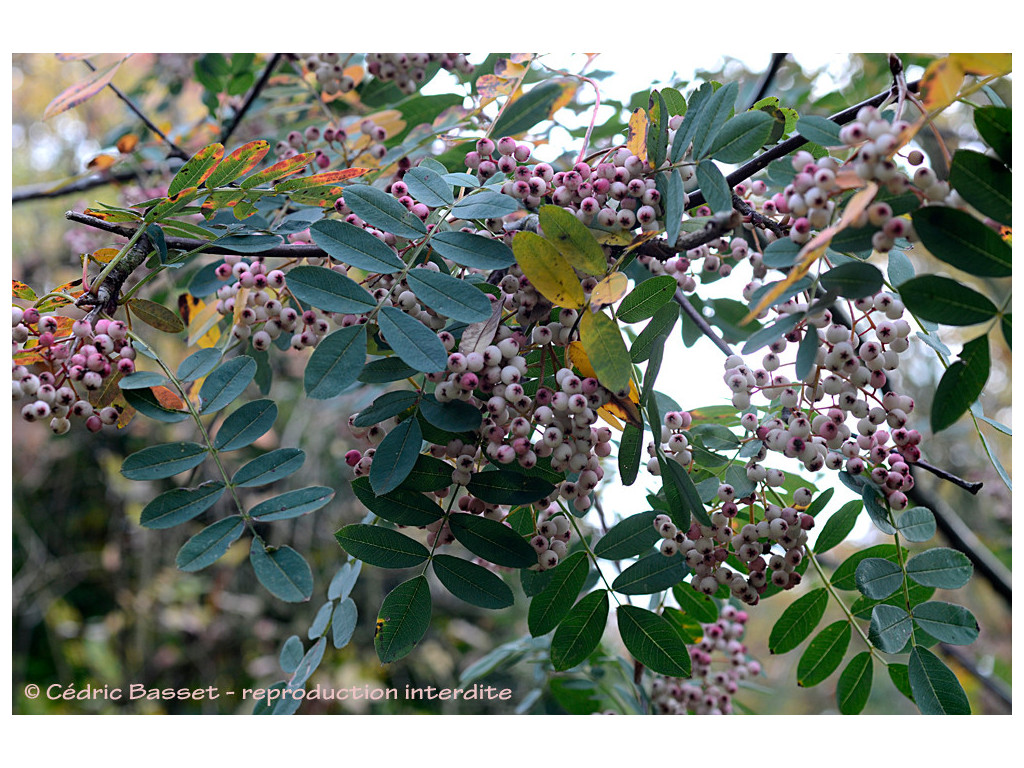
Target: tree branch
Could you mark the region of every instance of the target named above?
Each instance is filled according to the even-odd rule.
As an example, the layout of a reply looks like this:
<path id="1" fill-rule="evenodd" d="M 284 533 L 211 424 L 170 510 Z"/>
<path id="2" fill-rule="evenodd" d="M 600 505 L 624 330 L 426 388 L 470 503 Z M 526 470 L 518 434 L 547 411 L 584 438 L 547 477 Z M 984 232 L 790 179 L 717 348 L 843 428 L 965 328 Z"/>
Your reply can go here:
<path id="1" fill-rule="evenodd" d="M 922 458 L 913 463 L 942 479 L 950 482 L 966 490 L 973 495 L 977 494 L 983 486 L 983 482 L 971 482 L 963 479 L 941 468 L 934 466 Z"/>
<path id="2" fill-rule="evenodd" d="M 140 118 L 147 127 L 151 131 L 162 139 L 171 149 L 170 156 L 187 160 L 189 156 L 167 136 L 136 106 L 132 100 L 111 82 L 107 82 L 107 87 L 111 89 L 129 108 L 133 112 Z M 82 59 L 83 63 L 94 73 L 97 69 L 86 59 Z"/>
<path id="3" fill-rule="evenodd" d="M 143 174 L 156 171 L 157 166 L 136 168 L 98 175 L 92 175 L 70 182 L 52 181 L 20 187 L 12 191 L 12 203 L 18 203 L 41 199 L 52 199 L 83 192 L 105 185 L 137 181 L 141 183 Z M 167 170 L 174 173 L 182 163 L 175 157 L 167 166 Z"/>
<path id="4" fill-rule="evenodd" d="M 249 255 L 257 255 L 261 257 L 304 258 L 324 258 L 329 255 L 322 249 L 314 245 L 298 243 L 278 246 L 254 254 L 217 245 L 215 241 L 207 241 L 198 239 L 166 236 L 165 241 L 168 248 L 174 250 L 188 251 L 202 248 L 206 253 L 220 255 L 230 254 Z M 74 211 L 65 212 L 66 219 L 123 237 L 130 237 L 135 234 L 137 228 L 112 223 Z"/>
<path id="5" fill-rule="evenodd" d="M 281 59 L 282 53 L 275 53 L 266 66 L 260 78 L 247 96 L 246 100 L 232 119 L 231 123 L 223 130 L 220 139 L 220 143 L 226 145 L 236 129 L 268 82 L 273 71 Z"/>

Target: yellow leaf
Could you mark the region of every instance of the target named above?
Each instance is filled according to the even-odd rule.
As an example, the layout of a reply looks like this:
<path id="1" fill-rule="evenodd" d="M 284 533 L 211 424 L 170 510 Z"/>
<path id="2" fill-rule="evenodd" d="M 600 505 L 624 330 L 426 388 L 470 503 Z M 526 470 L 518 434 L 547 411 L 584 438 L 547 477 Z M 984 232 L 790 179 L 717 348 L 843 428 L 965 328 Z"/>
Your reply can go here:
<path id="1" fill-rule="evenodd" d="M 525 73 L 527 66 L 510 59 L 501 58 L 495 62 L 494 73 L 496 76 L 516 80 Z"/>
<path id="2" fill-rule="evenodd" d="M 476 86 L 480 100 L 480 106 L 482 107 L 494 101 L 499 97 L 509 95 L 512 91 L 516 81 L 490 74 L 486 74 L 477 79 Z"/>
<path id="3" fill-rule="evenodd" d="M 591 311 L 597 312 L 621 299 L 628 288 L 628 279 L 626 275 L 620 272 L 614 272 L 599 282 L 591 293 L 590 302 Z"/>
<path id="4" fill-rule="evenodd" d="M 188 328 L 187 346 L 197 345 L 206 348 L 214 346 L 220 338 L 220 331 L 217 325 L 221 318 L 215 302 L 208 304 L 188 294 L 182 294 L 179 298 L 179 310 Z"/>
<path id="5" fill-rule="evenodd" d="M 91 255 L 91 260 L 101 263 L 106 264 L 120 252 L 119 249 L 113 248 L 102 248 L 93 252 Z"/>
<path id="6" fill-rule="evenodd" d="M 922 101 L 926 111 L 933 112 L 944 108 L 953 102 L 956 97 L 964 78 L 964 72 L 956 61 L 950 57 L 934 60 L 926 70 L 921 82 Z"/>
<path id="7" fill-rule="evenodd" d="M 643 424 L 638 407 L 639 401 L 639 393 L 631 378 L 629 385 L 629 394 L 627 398 L 618 398 L 613 395 L 610 402 L 598 409 L 598 413 L 605 421 L 621 431 L 623 427 L 621 422 L 626 422 L 643 430 Z M 570 365 L 575 368 L 586 378 L 598 378 L 580 341 L 575 341 L 570 343 L 566 353 Z"/>
<path id="8" fill-rule="evenodd" d="M 1008 53 L 954 53 L 949 56 L 965 74 L 985 76 L 1002 75 L 1008 74 L 1012 68 L 1012 55 Z"/>
<path id="9" fill-rule="evenodd" d="M 545 298 L 560 307 L 579 309 L 585 306 L 585 298 L 582 286 L 573 268 L 551 243 L 533 232 L 519 232 L 514 236 L 512 244 L 513 252 L 525 276 Z"/>
<path id="10" fill-rule="evenodd" d="M 572 102 L 579 87 L 578 83 L 574 81 L 567 81 L 562 86 L 562 93 L 555 101 L 549 111 L 549 117 L 552 116 Z"/>
<path id="11" fill-rule="evenodd" d="M 648 123 L 646 110 L 639 108 L 634 111 L 629 120 L 626 147 L 635 155 L 645 162 L 647 161 L 647 137 Z"/>
<path id="12" fill-rule="evenodd" d="M 852 224 L 867 208 L 874 199 L 878 191 L 877 182 L 872 182 L 855 194 L 846 205 L 839 223 L 820 232 L 803 246 L 798 257 L 799 261 L 791 270 L 785 279 L 778 283 L 762 297 L 757 306 L 742 319 L 741 325 L 745 324 L 759 315 L 764 309 L 768 307 L 793 284 L 803 278 L 817 260 L 823 256 L 835 235 Z"/>
<path id="13" fill-rule="evenodd" d="M 241 322 L 241 316 L 246 307 L 248 294 L 251 290 L 242 286 L 235 295 L 235 299 L 233 317 L 233 324 L 238 326 Z"/>

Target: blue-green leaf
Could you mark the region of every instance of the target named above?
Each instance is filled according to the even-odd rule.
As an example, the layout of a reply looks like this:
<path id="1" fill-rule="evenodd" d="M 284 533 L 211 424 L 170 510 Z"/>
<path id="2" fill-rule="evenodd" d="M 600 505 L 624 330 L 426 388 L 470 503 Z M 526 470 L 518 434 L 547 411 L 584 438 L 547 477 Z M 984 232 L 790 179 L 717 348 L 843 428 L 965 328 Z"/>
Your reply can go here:
<path id="1" fill-rule="evenodd" d="M 422 433 L 417 419 L 409 418 L 399 424 L 387 434 L 376 450 L 369 474 L 369 480 L 375 494 L 379 495 L 387 493 L 398 487 L 409 474 L 417 461 L 422 444 Z"/>
<path id="2" fill-rule="evenodd" d="M 680 582 L 690 571 L 682 554 L 678 553 L 670 557 L 657 551 L 642 558 L 622 571 L 612 583 L 612 589 L 621 594 L 652 594 L 671 587 Z M 650 526 L 653 533 L 658 533 Z"/>
<path id="3" fill-rule="evenodd" d="M 340 649 L 346 646 L 350 641 L 358 622 L 358 610 L 356 605 L 350 598 L 346 597 L 335 608 L 332 621 L 332 641 L 335 648 Z"/>
<path id="4" fill-rule="evenodd" d="M 913 619 L 920 628 L 940 642 L 961 645 L 971 644 L 977 639 L 980 628 L 974 615 L 966 607 L 939 601 L 929 601 L 921 604 L 913 608 Z"/>
<path id="5" fill-rule="evenodd" d="M 326 219 L 316 222 L 309 227 L 310 234 L 315 244 L 321 248 L 332 258 L 351 266 L 371 273 L 390 274 L 403 269 L 406 265 L 389 246 L 372 234 L 347 222 Z"/>
<path id="6" fill-rule="evenodd" d="M 472 323 L 486 320 L 492 315 L 492 306 L 488 295 L 472 284 L 446 274 L 425 268 L 417 268 L 407 272 L 406 279 L 409 286 L 419 301 L 442 315 L 464 323 Z"/>
<path id="7" fill-rule="evenodd" d="M 177 379 L 184 382 L 196 380 L 205 376 L 215 368 L 221 357 L 222 351 L 216 347 L 201 349 L 185 358 L 178 367 L 176 374 Z"/>
<path id="8" fill-rule="evenodd" d="M 887 653 L 897 653 L 905 646 L 912 633 L 912 623 L 910 615 L 903 608 L 886 604 L 875 605 L 872 611 L 868 636 L 872 643 L 881 650 Z"/>
<path id="9" fill-rule="evenodd" d="M 127 457 L 121 466 L 121 473 L 128 479 L 141 481 L 167 478 L 196 467 L 206 458 L 207 448 L 194 442 L 175 442 L 148 447 L 134 453 Z"/>
<path id="10" fill-rule="evenodd" d="M 286 546 L 268 551 L 260 538 L 254 538 L 250 549 L 250 562 L 259 581 L 269 591 L 278 598 L 287 602 L 304 602 L 310 599 L 312 593 L 313 581 L 311 569 L 302 556 L 292 548 Z"/>
<path id="11" fill-rule="evenodd" d="M 409 194 L 418 201 L 432 208 L 450 205 L 455 201 L 451 188 L 448 183 L 443 180 L 440 174 L 428 168 L 420 167 L 415 167 L 408 170 L 402 179 L 409 189 Z"/>
<path id="12" fill-rule="evenodd" d="M 224 422 L 217 432 L 213 446 L 220 451 L 231 451 L 250 445 L 264 434 L 273 426 L 278 414 L 278 408 L 273 400 L 263 399 L 247 403 L 231 414 Z"/>
<path id="13" fill-rule="evenodd" d="M 447 369 L 448 353 L 436 334 L 421 323 L 395 307 L 382 307 L 377 319 L 382 334 L 388 344 L 404 362 L 418 371 L 430 373 Z"/>
<path id="14" fill-rule="evenodd" d="M 357 380 L 363 369 L 367 353 L 366 331 L 362 325 L 353 325 L 333 332 L 321 340 L 314 349 L 307 362 L 303 384 L 307 396 L 314 399 L 328 399 L 336 396 Z"/>
<path id="15" fill-rule="evenodd" d="M 325 267 L 313 266 L 294 266 L 287 274 L 286 283 L 288 291 L 300 302 L 326 311 L 347 314 L 361 314 L 373 310 L 377 304 L 371 294 L 354 281 L 346 276 Z"/>
<path id="16" fill-rule="evenodd" d="M 732 210 L 732 191 L 722 173 L 712 160 L 703 160 L 698 163 L 696 170 L 697 180 L 706 202 L 715 213 Z"/>
<path id="17" fill-rule="evenodd" d="M 465 196 L 453 206 L 452 214 L 458 218 L 470 220 L 477 219 L 499 218 L 512 213 L 520 209 L 520 203 L 511 197 L 491 190 L 485 189 Z"/>
<path id="18" fill-rule="evenodd" d="M 750 111 L 736 115 L 728 120 L 715 134 L 708 149 L 702 154 L 727 163 L 739 163 L 748 160 L 768 139 L 775 121 L 767 113 L 760 111 Z"/>
<path id="19" fill-rule="evenodd" d="M 882 600 L 888 597 L 902 587 L 903 581 L 903 572 L 899 565 L 883 558 L 867 558 L 858 563 L 855 573 L 856 584 L 860 592 L 871 599 Z"/>
<path id="20" fill-rule="evenodd" d="M 400 237 L 414 239 L 426 234 L 426 227 L 420 219 L 411 213 L 397 199 L 383 191 L 367 185 L 354 185 L 344 188 L 344 202 L 359 218 L 372 226 Z"/>
<path id="21" fill-rule="evenodd" d="M 922 585 L 944 589 L 958 589 L 968 582 L 973 572 L 973 565 L 964 553 L 948 548 L 933 548 L 914 556 L 908 561 L 906 567 L 907 573 L 913 580 Z"/>
<path id="22" fill-rule="evenodd" d="M 434 250 L 443 257 L 463 266 L 477 269 L 490 270 L 501 269 L 511 266 L 515 260 L 511 249 L 500 240 L 462 231 L 439 232 L 431 238 L 430 243 Z"/>
<path id="23" fill-rule="evenodd" d="M 332 488 L 320 486 L 312 486 L 288 492 L 261 502 L 250 510 L 250 516 L 262 522 L 268 522 L 292 518 L 304 515 L 323 507 L 335 496 Z"/>
<path id="24" fill-rule="evenodd" d="M 298 470 L 304 464 L 305 454 L 299 449 L 289 448 L 275 450 L 258 457 L 250 461 L 237 470 L 232 479 L 232 484 L 241 487 L 256 487 L 269 484 L 288 476 Z"/>
<path id="25" fill-rule="evenodd" d="M 219 410 L 231 403 L 236 397 L 242 393 L 255 376 L 257 365 L 253 358 L 246 356 L 239 356 L 228 361 L 209 374 L 204 381 L 199 393 L 199 397 L 201 405 L 200 412 L 206 414 Z"/>
<path id="26" fill-rule="evenodd" d="M 207 482 L 195 488 L 178 488 L 162 493 L 147 504 L 141 513 L 140 524 L 148 529 L 167 529 L 194 518 L 212 506 L 222 495 L 225 488 L 223 482 Z"/>
<path id="27" fill-rule="evenodd" d="M 176 565 L 181 571 L 191 572 L 200 570 L 210 565 L 225 554 L 230 545 L 240 537 L 245 527 L 244 519 L 236 514 L 211 524 L 193 536 L 181 547 L 176 557 Z"/>

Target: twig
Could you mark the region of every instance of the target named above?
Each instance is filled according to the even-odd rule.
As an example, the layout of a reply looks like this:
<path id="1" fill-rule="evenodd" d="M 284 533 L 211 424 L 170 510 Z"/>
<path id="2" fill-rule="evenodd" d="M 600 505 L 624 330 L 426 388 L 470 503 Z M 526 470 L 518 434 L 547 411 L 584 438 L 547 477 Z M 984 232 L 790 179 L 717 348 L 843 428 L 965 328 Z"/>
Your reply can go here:
<path id="1" fill-rule="evenodd" d="M 745 218 L 749 217 L 751 224 L 757 227 L 770 230 L 778 237 L 782 237 L 786 236 L 786 232 L 779 224 L 769 217 L 765 216 L 754 209 L 751 205 L 734 194 L 732 199 L 734 208 L 740 212 Z"/>
<path id="2" fill-rule="evenodd" d="M 659 261 L 665 261 L 678 253 L 685 252 L 717 239 L 732 231 L 742 223 L 741 214 L 734 211 L 727 211 L 713 215 L 703 228 L 694 232 L 680 233 L 674 245 L 669 245 L 666 241 L 658 240 L 651 240 L 641 244 L 637 250 L 638 254 L 651 257 Z"/>
<path id="3" fill-rule="evenodd" d="M 220 143 L 226 145 L 238 126 L 268 82 L 273 71 L 282 57 L 282 53 L 275 53 L 266 66 L 260 78 L 256 83 L 243 104 L 233 117 L 231 123 L 221 132 Z"/>
<path id="4" fill-rule="evenodd" d="M 118 171 L 113 173 L 93 174 L 73 182 L 63 184 L 59 181 L 52 181 L 20 187 L 12 191 L 12 203 L 18 203 L 41 199 L 52 199 L 83 192 L 105 185 L 136 181 L 141 181 L 143 175 L 157 170 L 156 166 L 142 166 L 144 167 Z M 174 172 L 182 165 L 175 157 L 167 166 L 166 170 Z M 161 163 L 160 170 L 164 170 Z"/>
<path id="5" fill-rule="evenodd" d="M 217 255 L 234 254 L 244 255 L 245 252 L 236 250 L 207 241 L 198 239 L 166 236 L 165 240 L 168 248 L 174 250 L 188 251 L 203 248 L 204 252 Z M 261 257 L 306 258 L 324 258 L 329 254 L 315 245 L 296 243 L 271 248 L 257 253 Z M 112 223 L 74 211 L 65 212 L 65 219 L 124 237 L 130 237 L 135 234 L 137 228 Z"/>
<path id="6" fill-rule="evenodd" d="M 106 84 L 143 122 L 149 129 L 163 140 L 171 149 L 170 156 L 187 160 L 189 156 L 168 137 L 135 105 L 133 101 L 111 82 Z M 94 73 L 97 69 L 86 59 L 82 59 L 83 63 Z"/>
<path id="7" fill-rule="evenodd" d="M 942 479 L 946 480 L 966 490 L 973 495 L 977 494 L 983 486 L 983 482 L 971 482 L 963 479 L 945 470 L 935 466 L 923 459 L 919 459 L 913 463 Z"/>
<path id="8" fill-rule="evenodd" d="M 762 77 L 758 85 L 757 90 L 750 103 L 751 106 L 765 97 L 777 73 L 788 54 L 784 53 L 773 53 L 768 69 Z"/>
<path id="9" fill-rule="evenodd" d="M 701 314 L 686 298 L 681 290 L 677 290 L 674 296 L 676 303 L 680 305 L 684 312 L 698 327 L 707 338 L 727 356 L 734 354 L 734 352 L 730 345 L 721 338 L 710 326 L 707 321 Z"/>
<path id="10" fill-rule="evenodd" d="M 730 188 L 754 175 L 775 160 L 785 156 L 810 141 L 797 133 L 789 139 L 763 153 L 727 176 L 726 180 Z M 896 87 L 892 86 L 885 91 L 869 99 L 859 103 L 828 118 L 839 125 L 845 125 L 853 120 L 860 109 L 866 106 L 877 106 L 890 98 Z M 688 204 L 690 208 L 702 205 L 705 201 L 703 193 L 699 189 L 690 195 Z M 920 80 L 906 85 L 908 91 L 918 91 L 920 84 Z"/>

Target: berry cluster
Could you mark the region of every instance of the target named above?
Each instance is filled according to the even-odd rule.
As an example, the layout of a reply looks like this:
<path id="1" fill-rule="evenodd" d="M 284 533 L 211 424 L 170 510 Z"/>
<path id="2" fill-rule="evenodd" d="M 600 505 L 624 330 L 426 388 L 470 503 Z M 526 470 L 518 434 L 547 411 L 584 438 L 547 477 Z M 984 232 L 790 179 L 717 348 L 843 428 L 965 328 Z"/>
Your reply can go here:
<path id="1" fill-rule="evenodd" d="M 29 400 L 21 409 L 22 418 L 30 422 L 49 420 L 50 428 L 57 434 L 64 434 L 71 429 L 70 417 L 81 417 L 91 432 L 99 431 L 103 426 L 116 424 L 122 413 L 116 406 L 100 403 L 99 394 L 109 386 L 109 379 L 134 372 L 135 351 L 127 337 L 128 329 L 124 322 L 100 319 L 91 324 L 86 320 L 73 321 L 69 318 L 42 314 L 35 308 L 22 309 L 16 306 L 12 308 L 12 393 L 14 401 Z M 30 371 L 28 366 L 35 366 L 36 372 Z"/>
<path id="2" fill-rule="evenodd" d="M 426 81 L 426 67 L 432 62 L 440 62 L 441 67 L 448 71 L 468 75 L 472 74 L 475 68 L 463 53 L 370 53 L 365 56 L 369 73 L 384 81 L 393 81 L 404 94 L 412 94 Z"/>
<path id="3" fill-rule="evenodd" d="M 303 64 L 307 70 L 314 73 L 323 94 L 329 97 L 333 97 L 350 92 L 356 85 L 355 79 L 345 72 L 347 59 L 343 62 L 339 53 L 307 54 L 303 60 Z"/>
<path id="4" fill-rule="evenodd" d="M 332 153 L 339 157 L 341 163 L 347 167 L 378 162 L 386 155 L 387 149 L 383 143 L 388 137 L 388 130 L 368 117 L 339 126 L 332 123 L 324 126 L 311 125 L 301 132 L 293 129 L 286 138 L 275 145 L 275 154 L 280 161 L 311 150 L 315 152 L 314 163 L 320 170 L 328 169 L 332 163 Z"/>
<path id="5" fill-rule="evenodd" d="M 885 291 L 849 302 L 853 323 L 851 328 L 835 321 L 830 310 L 823 310 L 771 345 L 757 369 L 750 369 L 738 355 L 726 359 L 724 381 L 733 392 L 732 401 L 737 408 L 748 410 L 740 419 L 741 426 L 762 444 L 747 466 L 748 478 L 756 482 L 771 472 L 760 465 L 770 450 L 800 461 L 809 471 L 844 469 L 855 476 L 869 470 L 873 480 L 883 489 L 892 508 L 899 511 L 907 507 L 906 491 L 914 486 L 909 465 L 920 458 L 920 432 L 906 428 L 915 400 L 894 390 L 892 376 L 899 366 L 900 355 L 910 347 L 911 324 L 903 318 L 904 306 L 898 298 Z M 818 346 L 814 361 L 802 379 L 794 380 L 780 372 L 782 354 L 790 344 L 802 344 L 807 336 Z M 778 307 L 779 313 L 807 312 L 807 305 L 794 299 Z M 769 402 L 761 417 L 751 407 L 751 397 L 757 393 Z M 856 422 L 852 428 L 847 422 L 852 417 Z"/>
<path id="6" fill-rule="evenodd" d="M 488 181 L 500 173 L 506 177 L 500 192 L 523 202 L 528 209 L 535 209 L 543 202 L 549 201 L 575 213 L 581 221 L 614 231 L 633 230 L 638 227 L 656 230 L 661 216 L 660 197 L 648 164 L 625 147 L 615 150 L 603 161 L 593 166 L 585 162 L 577 162 L 570 171 L 557 172 L 548 163 L 526 164 L 530 157 L 530 148 L 504 136 L 498 142 L 485 138 L 478 141 L 474 149 L 467 153 L 465 163 L 481 182 Z"/>
<path id="7" fill-rule="evenodd" d="M 741 642 L 748 617 L 745 613 L 728 604 L 722 609 L 720 618 L 714 623 L 702 625 L 704 637 L 690 649 L 692 676 L 687 679 L 659 676 L 654 679 L 651 690 L 652 703 L 657 714 L 733 714 L 732 700 L 744 679 L 761 674 L 761 665 L 747 656 L 747 645 Z"/>

